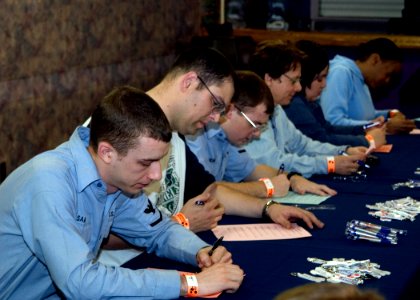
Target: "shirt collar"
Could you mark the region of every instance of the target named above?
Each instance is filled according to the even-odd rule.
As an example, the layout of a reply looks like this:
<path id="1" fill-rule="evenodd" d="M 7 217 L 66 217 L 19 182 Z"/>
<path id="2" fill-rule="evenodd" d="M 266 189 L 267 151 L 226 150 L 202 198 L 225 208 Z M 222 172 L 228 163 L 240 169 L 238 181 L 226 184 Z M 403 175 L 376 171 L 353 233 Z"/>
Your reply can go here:
<path id="1" fill-rule="evenodd" d="M 88 145 L 89 145 L 90 129 L 82 126 L 79 126 L 73 133 L 69 140 L 69 147 L 73 157 L 75 165 L 76 170 L 77 184 L 78 192 L 80 192 L 90 185 L 94 183 L 101 183 L 106 190 L 106 184 L 102 180 L 98 172 L 96 165 L 87 149 Z"/>

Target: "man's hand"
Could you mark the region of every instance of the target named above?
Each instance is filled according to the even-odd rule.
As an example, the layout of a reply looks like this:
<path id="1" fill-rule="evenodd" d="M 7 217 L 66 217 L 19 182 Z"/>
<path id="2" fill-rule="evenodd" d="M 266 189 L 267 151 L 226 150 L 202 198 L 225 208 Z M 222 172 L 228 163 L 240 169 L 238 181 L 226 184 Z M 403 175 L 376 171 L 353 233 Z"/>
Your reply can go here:
<path id="1" fill-rule="evenodd" d="M 310 193 L 323 196 L 328 195 L 336 195 L 337 193 L 336 191 L 332 189 L 325 185 L 321 185 L 307 179 L 303 177 L 298 175 L 295 175 L 290 178 L 290 184 L 294 192 L 302 195 L 306 193 Z"/>
<path id="2" fill-rule="evenodd" d="M 212 248 L 211 246 L 200 249 L 197 255 L 197 262 L 199 267 L 202 268 L 207 268 L 217 263 L 232 263 L 232 256 L 230 252 L 223 246 L 219 246 L 214 250 L 212 255 L 210 257 L 209 252 Z"/>
<path id="3" fill-rule="evenodd" d="M 274 194 L 273 196 L 276 197 L 282 197 L 286 195 L 287 195 L 288 191 L 289 191 L 290 183 L 285 174 L 280 174 L 276 176 L 271 178 L 270 180 L 272 181 L 274 188 L 275 193 Z"/>
<path id="4" fill-rule="evenodd" d="M 324 227 L 324 223 L 319 220 L 313 213 L 297 207 L 284 205 L 280 204 L 273 204 L 268 209 L 268 215 L 272 221 L 281 225 L 288 229 L 291 228 L 291 221 L 296 219 L 300 219 L 304 221 L 308 227 L 312 229 L 314 225 L 319 228 Z"/>
<path id="5" fill-rule="evenodd" d="M 365 155 L 363 154 L 356 154 L 354 155 L 345 156 L 343 155 L 336 156 L 334 157 L 335 163 L 335 173 L 343 175 L 349 175 L 357 171 L 359 167 L 359 165 L 358 161 L 364 161 L 365 159 Z"/>
<path id="6" fill-rule="evenodd" d="M 231 264 L 221 263 L 217 263 L 208 268 L 206 268 L 201 272 L 195 275 L 197 279 L 198 285 L 198 297 L 210 295 L 224 291 L 228 293 L 232 293 L 236 291 L 240 286 L 243 280 L 244 276 L 244 272 L 239 266 Z M 187 291 L 185 280 L 182 279 L 182 286 L 181 290 Z"/>
<path id="7" fill-rule="evenodd" d="M 386 125 L 384 125 L 380 127 L 375 127 L 367 130 L 366 133 L 370 135 L 374 138 L 376 148 L 386 144 Z"/>
<path id="8" fill-rule="evenodd" d="M 215 198 L 211 196 L 211 192 L 207 189 L 204 193 L 197 196 L 191 199 L 185 203 L 181 211 L 188 219 L 190 224 L 190 230 L 194 232 L 198 232 L 208 230 L 213 228 L 217 226 L 218 221 L 220 221 L 224 213 L 224 209 L 223 205 L 218 202 Z"/>
<path id="9" fill-rule="evenodd" d="M 347 154 L 351 155 L 355 155 L 366 154 L 367 148 L 363 146 L 358 146 L 356 147 L 349 147 L 346 151 Z M 365 159 L 364 157 L 363 160 Z"/>
<path id="10" fill-rule="evenodd" d="M 415 123 L 413 120 L 406 119 L 405 117 L 402 117 L 397 114 L 397 115 L 393 117 L 388 119 L 387 126 L 387 133 L 390 134 L 401 134 L 408 133 L 415 128 L 416 128 Z"/>

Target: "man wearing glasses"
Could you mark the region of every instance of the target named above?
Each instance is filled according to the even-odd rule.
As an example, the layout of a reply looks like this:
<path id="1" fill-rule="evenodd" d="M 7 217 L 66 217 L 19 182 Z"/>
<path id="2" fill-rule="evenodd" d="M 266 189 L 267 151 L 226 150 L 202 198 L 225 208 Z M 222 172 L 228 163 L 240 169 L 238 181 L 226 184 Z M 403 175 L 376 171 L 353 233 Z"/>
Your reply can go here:
<path id="1" fill-rule="evenodd" d="M 303 88 L 300 83 L 302 52 L 292 46 L 270 41 L 259 44 L 257 50 L 251 58 L 250 63 L 251 69 L 264 79 L 271 92 L 275 105 L 274 113 L 271 117 L 266 130 L 260 136 L 244 146 L 248 152 L 258 163 L 266 164 L 276 168 L 283 165 L 288 172 L 298 172 L 307 177 L 317 174 L 337 173 L 343 175 L 348 175 L 357 171 L 359 166 L 358 161 L 365 159 L 366 147 L 337 146 L 327 143 L 322 143 L 311 139 L 300 132 L 287 117 L 282 107 L 289 105 L 293 96 Z M 339 154 L 345 151 L 349 156 Z"/>
<path id="2" fill-rule="evenodd" d="M 273 186 L 273 196 L 279 197 L 284 196 L 288 189 L 284 189 L 286 176 L 290 181 L 291 187 L 296 193 L 303 194 L 307 192 L 323 195 L 335 195 L 335 191 L 323 185 L 319 185 L 304 178 L 297 173 L 287 173 L 269 166 L 256 163 L 245 150 L 239 148 L 254 138 L 258 138 L 265 128 L 269 118 L 274 109 L 273 99 L 270 91 L 264 81 L 255 73 L 248 71 L 238 71 L 235 84 L 235 94 L 226 114 L 220 118 L 219 123 L 210 123 L 202 130 L 193 136 L 187 136 L 187 145 L 195 154 L 205 169 L 213 175 L 217 181 L 231 188 L 246 192 L 257 197 L 264 198 L 268 196 L 268 190 L 265 183 L 268 179 L 268 184 Z"/>
<path id="3" fill-rule="evenodd" d="M 234 93 L 234 70 L 225 57 L 215 50 L 207 49 L 193 49 L 182 53 L 160 83 L 147 92 L 160 106 L 164 112 L 173 130 L 170 153 L 162 161 L 162 179 L 159 183 L 151 184 L 146 190 L 152 202 L 156 203 L 160 210 L 167 214 L 172 215 L 174 220 L 195 232 L 207 230 L 215 227 L 224 214 L 239 215 L 251 217 L 261 217 L 266 201 L 215 182 L 215 177 L 205 170 L 196 157 L 185 144 L 183 135 L 192 135 L 206 126 L 210 122 L 217 123 L 229 104 Z M 275 205 L 272 209 L 275 213 L 269 212 L 271 219 L 285 226 L 291 226 L 288 219 L 293 217 L 304 220 L 309 228 L 322 227 L 323 223 L 316 218 L 313 214 L 295 207 Z M 115 235 L 108 246 L 112 247 L 124 247 Z M 283 196 L 290 186 L 288 180 L 283 175 Z"/>

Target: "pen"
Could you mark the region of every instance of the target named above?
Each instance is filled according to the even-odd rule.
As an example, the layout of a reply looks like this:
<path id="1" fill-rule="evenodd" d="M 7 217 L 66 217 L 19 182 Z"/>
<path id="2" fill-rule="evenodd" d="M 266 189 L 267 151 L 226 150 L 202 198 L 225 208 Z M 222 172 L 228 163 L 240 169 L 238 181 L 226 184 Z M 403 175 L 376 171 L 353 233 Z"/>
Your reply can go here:
<path id="1" fill-rule="evenodd" d="M 367 164 L 360 160 L 357 160 L 357 163 L 360 164 L 358 165 L 366 168 L 370 168 L 370 165 Z M 348 154 L 344 151 L 340 151 L 340 154 L 344 156 L 348 156 Z"/>
<path id="2" fill-rule="evenodd" d="M 277 174 L 278 175 L 283 173 L 284 171 L 284 164 L 282 163 L 279 167 Z"/>
<path id="3" fill-rule="evenodd" d="M 209 252 L 208 251 L 209 256 L 212 256 L 213 253 L 216 249 L 221 243 L 223 240 L 224 236 L 221 236 L 220 238 L 216 240 L 216 241 L 213 245 Z"/>
<path id="4" fill-rule="evenodd" d="M 382 123 L 378 121 L 377 122 L 373 122 L 363 125 L 363 129 L 365 130 L 379 125 Z"/>

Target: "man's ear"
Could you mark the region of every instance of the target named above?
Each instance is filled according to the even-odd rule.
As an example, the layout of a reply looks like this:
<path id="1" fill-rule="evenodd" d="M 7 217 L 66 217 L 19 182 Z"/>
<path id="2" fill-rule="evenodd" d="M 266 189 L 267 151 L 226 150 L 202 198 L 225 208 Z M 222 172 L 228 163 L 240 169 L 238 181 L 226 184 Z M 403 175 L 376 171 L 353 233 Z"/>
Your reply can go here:
<path id="1" fill-rule="evenodd" d="M 369 57 L 368 59 L 371 64 L 374 65 L 375 65 L 381 62 L 382 61 L 381 58 L 378 53 L 372 53 Z"/>
<path id="2" fill-rule="evenodd" d="M 117 152 L 113 146 L 107 142 L 103 141 L 101 141 L 98 146 L 97 156 L 103 161 L 108 164 L 112 162 L 115 156 L 116 157 L 117 156 Z"/>
<path id="3" fill-rule="evenodd" d="M 190 88 L 197 80 L 197 73 L 193 71 L 190 71 L 182 76 L 180 84 L 181 84 L 181 91 L 184 92 Z"/>
<path id="4" fill-rule="evenodd" d="M 235 104 L 230 103 L 226 110 L 225 114 L 225 118 L 230 119 L 231 119 L 233 114 L 235 110 L 237 110 L 235 106 L 233 105 Z"/>
<path id="5" fill-rule="evenodd" d="M 268 86 L 270 86 L 274 80 L 268 73 L 265 73 L 264 78 L 264 80 Z"/>

